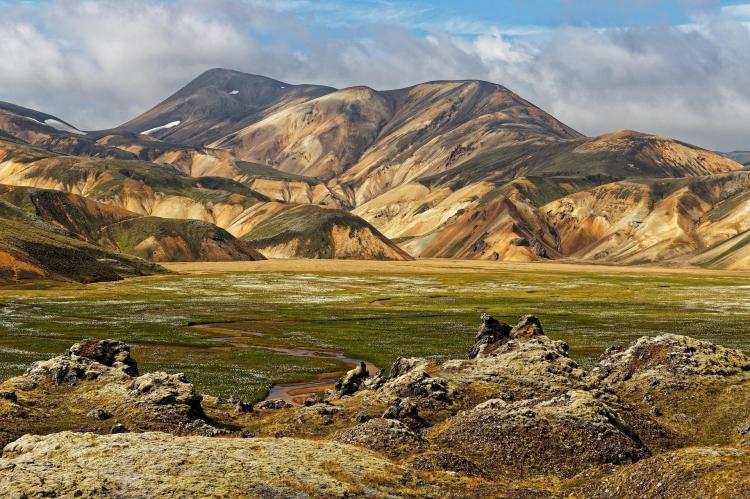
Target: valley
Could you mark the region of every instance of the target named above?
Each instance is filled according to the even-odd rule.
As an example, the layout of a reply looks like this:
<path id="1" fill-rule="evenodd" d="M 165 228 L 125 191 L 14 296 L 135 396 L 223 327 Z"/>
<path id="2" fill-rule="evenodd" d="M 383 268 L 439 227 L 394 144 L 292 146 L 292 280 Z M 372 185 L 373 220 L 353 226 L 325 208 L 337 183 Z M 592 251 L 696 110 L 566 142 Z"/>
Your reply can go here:
<path id="1" fill-rule="evenodd" d="M 252 402 L 263 399 L 274 384 L 313 382 L 323 376 L 333 380 L 352 365 L 340 357 L 363 359 L 380 368 L 388 368 L 397 356 L 422 356 L 436 360 L 463 355 L 472 344 L 477 315 L 486 312 L 511 322 L 522 313 L 533 313 L 544 319 L 547 335 L 570 343 L 570 357 L 589 367 L 608 346 L 626 344 L 639 337 L 674 331 L 746 351 L 750 350 L 750 325 L 746 319 L 750 305 L 746 300 L 750 279 L 747 273 L 690 268 L 620 267 L 557 263 L 508 263 L 430 259 L 410 262 L 287 260 L 163 264 L 175 274 L 85 285 L 42 281 L 0 288 L 0 380 L 22 373 L 31 362 L 55 355 L 76 341 L 88 337 L 119 339 L 130 343 L 143 371 L 185 372 L 201 393 L 224 396 L 237 395 Z"/>

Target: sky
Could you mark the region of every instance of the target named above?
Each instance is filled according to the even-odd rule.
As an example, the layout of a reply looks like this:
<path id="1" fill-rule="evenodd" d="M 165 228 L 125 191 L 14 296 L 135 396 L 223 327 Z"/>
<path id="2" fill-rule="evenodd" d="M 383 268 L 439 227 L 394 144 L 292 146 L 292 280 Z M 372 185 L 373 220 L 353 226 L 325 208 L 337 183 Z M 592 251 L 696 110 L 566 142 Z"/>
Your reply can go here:
<path id="1" fill-rule="evenodd" d="M 462 0 L 33 0 L 0 2 L 0 99 L 56 115 L 82 129 L 110 128 L 126 121 L 170 95 L 206 69 L 222 67 L 273 77 L 290 83 L 315 83 L 341 87 L 364 84 L 377 89 L 399 88 L 425 81 L 445 79 L 481 79 L 502 84 L 588 136 L 627 128 L 669 136 L 715 150 L 750 149 L 750 0 Z"/>

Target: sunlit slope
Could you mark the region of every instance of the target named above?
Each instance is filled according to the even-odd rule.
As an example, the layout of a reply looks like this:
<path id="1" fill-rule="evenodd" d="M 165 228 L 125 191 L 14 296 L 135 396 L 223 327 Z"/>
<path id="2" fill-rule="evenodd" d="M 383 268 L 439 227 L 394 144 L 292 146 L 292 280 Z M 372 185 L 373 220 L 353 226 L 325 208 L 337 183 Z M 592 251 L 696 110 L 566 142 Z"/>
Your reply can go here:
<path id="1" fill-rule="evenodd" d="M 164 269 L 139 259 L 127 256 L 93 245 L 70 236 L 65 231 L 45 222 L 15 206 L 0 200 L 0 283 L 16 283 L 31 279 L 49 279 L 88 282 L 115 280 L 125 277 L 143 275 L 164 272 Z"/>
<path id="2" fill-rule="evenodd" d="M 193 145 L 205 145 L 249 123 L 259 119 L 276 108 L 287 106 L 329 93 L 333 88 L 316 85 L 293 85 L 265 77 L 217 68 L 205 72 L 174 94 L 141 115 L 120 126 L 118 130 L 136 133 L 149 132 L 148 135 L 174 143 Z"/>
<path id="3" fill-rule="evenodd" d="M 274 208 L 257 214 L 258 217 L 267 217 L 241 238 L 268 257 L 343 258 L 343 259 L 360 258 L 384 260 L 405 260 L 412 259 L 409 255 L 382 235 L 379 231 L 360 218 L 341 210 L 309 205 L 288 206 L 278 205 Z"/>
<path id="4" fill-rule="evenodd" d="M 406 254 L 359 217 L 342 211 L 328 211 L 313 205 L 300 205 L 272 201 L 241 183 L 221 177 L 189 177 L 171 167 L 140 161 L 106 160 L 57 155 L 17 143 L 0 142 L 0 182 L 15 186 L 48 189 L 81 196 L 113 208 L 130 212 L 139 218 L 122 215 L 122 219 L 114 220 L 106 232 L 94 222 L 101 243 L 109 243 L 115 248 L 160 261 L 248 259 L 260 258 L 260 254 L 247 244 L 234 238 L 247 234 L 260 223 L 282 211 L 292 211 L 303 216 L 310 215 L 310 223 L 315 224 L 326 218 L 318 214 L 339 213 L 335 223 L 325 226 L 328 231 L 326 249 L 319 251 L 300 250 L 291 252 L 289 256 L 307 256 L 313 258 L 409 258 Z M 256 180 L 292 182 L 315 189 L 317 182 L 287 174 L 272 175 L 261 167 L 245 166 L 247 175 L 256 175 Z M 305 248 L 303 240 L 311 229 L 298 233 L 290 226 L 290 233 L 280 236 L 296 247 Z M 58 195 L 50 219 L 63 215 L 70 206 L 70 197 L 61 200 Z M 87 227 L 80 231 L 93 239 L 92 230 Z M 86 203 L 77 198 L 73 204 L 80 208 Z M 147 222 L 140 217 L 150 217 Z"/>
<path id="5" fill-rule="evenodd" d="M 575 193 L 544 206 L 542 210 L 558 232 L 563 253 L 572 257 L 629 264 L 665 261 L 672 259 L 683 259 L 729 241 L 750 228 L 750 172 L 736 172 L 727 174 L 681 179 L 637 182 L 623 181 L 605 185 L 592 190 Z"/>
<path id="6" fill-rule="evenodd" d="M 118 207 L 102 203 L 77 195 L 55 190 L 0 185 L 0 198 L 47 222 L 67 231 L 70 236 L 113 250 L 158 262 L 181 261 L 223 261 L 263 259 L 262 255 L 224 230 L 210 223 L 196 220 L 169 219 L 157 217 L 145 217 Z"/>

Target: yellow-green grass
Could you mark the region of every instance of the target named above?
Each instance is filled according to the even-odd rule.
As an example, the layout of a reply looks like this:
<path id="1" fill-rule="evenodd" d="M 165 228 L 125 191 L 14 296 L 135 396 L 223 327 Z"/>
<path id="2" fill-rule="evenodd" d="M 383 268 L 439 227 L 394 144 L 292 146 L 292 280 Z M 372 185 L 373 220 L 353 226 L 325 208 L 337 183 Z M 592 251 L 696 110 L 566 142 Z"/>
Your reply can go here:
<path id="1" fill-rule="evenodd" d="M 442 358 L 467 354 L 482 311 L 509 322 L 528 312 L 540 317 L 548 335 L 569 342 L 572 356 L 588 367 L 607 346 L 627 343 L 641 336 L 672 332 L 708 339 L 730 347 L 750 349 L 750 274 L 673 270 L 667 272 L 558 265 L 503 265 L 478 262 L 434 263 L 275 261 L 234 264 L 194 264 L 172 267 L 189 273 L 89 285 L 70 284 L 0 289 L 0 379 L 20 373 L 33 361 L 55 355 L 82 337 L 109 337 L 132 343 L 142 371 L 161 369 L 186 373 L 202 392 L 220 395 L 236 394 L 252 400 L 263 398 L 272 384 L 311 379 L 317 375 L 347 368 L 338 360 L 286 355 L 271 348 L 293 348 L 339 352 L 386 367 L 398 356 L 422 356 Z"/>

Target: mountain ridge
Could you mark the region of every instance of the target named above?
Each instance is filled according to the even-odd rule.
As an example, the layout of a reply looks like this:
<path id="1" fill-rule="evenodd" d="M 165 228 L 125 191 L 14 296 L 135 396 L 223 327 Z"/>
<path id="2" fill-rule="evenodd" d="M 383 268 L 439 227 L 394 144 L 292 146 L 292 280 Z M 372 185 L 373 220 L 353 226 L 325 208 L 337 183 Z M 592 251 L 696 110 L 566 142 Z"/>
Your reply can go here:
<path id="1" fill-rule="evenodd" d="M 742 234 L 743 194 L 727 194 L 741 182 L 720 180 L 743 166 L 729 157 L 667 137 L 624 129 L 588 138 L 500 84 L 477 80 L 436 80 L 389 91 L 359 85 L 340 89 L 318 85 L 295 85 L 263 76 L 216 68 L 202 74 L 146 112 L 113 129 L 76 133 L 30 122 L 27 129 L 20 125 L 33 110 L 10 106 L 0 107 L 0 183 L 57 189 L 123 208 L 145 217 L 194 218 L 227 230 L 230 234 L 278 257 L 408 258 L 412 256 L 527 261 L 566 259 L 628 264 L 674 261 L 703 265 L 748 265 L 740 247 L 731 244 L 714 258 L 700 255 Z M 640 212 L 654 223 L 635 231 L 615 228 L 624 219 Z M 572 223 L 561 207 L 587 199 L 589 214 Z M 667 208 L 662 190 L 673 184 L 687 185 L 690 190 L 674 198 L 675 206 Z M 634 260 L 626 255 L 630 236 L 642 240 L 644 258 Z M 583 246 L 606 236 L 605 250 L 584 251 Z M 675 210 L 673 220 L 650 212 L 654 206 Z M 672 235 L 659 231 L 660 224 L 671 227 Z M 333 230 L 325 220 L 345 224 Z"/>

